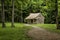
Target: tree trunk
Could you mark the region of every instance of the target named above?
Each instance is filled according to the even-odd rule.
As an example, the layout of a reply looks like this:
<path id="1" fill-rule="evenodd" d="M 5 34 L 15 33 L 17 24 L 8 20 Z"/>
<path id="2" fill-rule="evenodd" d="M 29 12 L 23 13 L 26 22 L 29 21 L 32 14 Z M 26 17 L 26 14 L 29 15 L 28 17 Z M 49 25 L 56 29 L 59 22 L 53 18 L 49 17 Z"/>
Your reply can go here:
<path id="1" fill-rule="evenodd" d="M 58 0 L 56 0 L 56 21 L 57 29 L 60 29 L 59 21 L 58 16 Z"/>
<path id="2" fill-rule="evenodd" d="M 10 26 L 15 27 L 14 24 L 14 0 L 12 0 L 12 25 Z"/>
<path id="3" fill-rule="evenodd" d="M 5 18 L 4 7 L 4 0 L 1 0 L 2 10 L 2 26 L 3 28 L 6 27 L 5 24 Z"/>
<path id="4" fill-rule="evenodd" d="M 21 23 L 23 23 L 23 18 L 22 7 L 22 3 L 21 5 Z"/>

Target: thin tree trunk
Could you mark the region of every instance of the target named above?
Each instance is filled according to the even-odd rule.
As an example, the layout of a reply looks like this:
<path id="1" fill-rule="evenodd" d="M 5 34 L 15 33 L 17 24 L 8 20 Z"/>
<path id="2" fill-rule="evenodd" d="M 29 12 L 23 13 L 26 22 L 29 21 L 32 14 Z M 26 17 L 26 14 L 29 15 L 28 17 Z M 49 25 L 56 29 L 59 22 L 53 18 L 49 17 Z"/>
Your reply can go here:
<path id="1" fill-rule="evenodd" d="M 6 27 L 5 24 L 5 18 L 4 7 L 4 0 L 1 0 L 2 10 L 2 26 L 3 28 Z"/>
<path id="2" fill-rule="evenodd" d="M 21 5 L 21 23 L 23 23 L 23 18 L 22 7 L 22 3 Z"/>
<path id="3" fill-rule="evenodd" d="M 14 25 L 14 0 L 12 0 L 12 27 L 16 27 Z"/>
<path id="4" fill-rule="evenodd" d="M 58 16 L 58 0 L 56 0 L 56 21 L 57 29 L 60 29 L 59 21 Z"/>

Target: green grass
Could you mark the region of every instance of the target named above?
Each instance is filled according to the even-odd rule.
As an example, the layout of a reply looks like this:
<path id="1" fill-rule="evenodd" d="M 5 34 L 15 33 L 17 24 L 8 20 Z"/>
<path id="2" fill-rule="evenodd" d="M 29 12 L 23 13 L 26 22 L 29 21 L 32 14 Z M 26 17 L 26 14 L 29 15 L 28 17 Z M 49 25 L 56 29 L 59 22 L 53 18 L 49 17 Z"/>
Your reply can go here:
<path id="1" fill-rule="evenodd" d="M 56 24 L 34 24 L 32 25 L 37 26 L 45 29 L 51 32 L 53 32 L 60 33 L 60 30 L 56 29 L 56 27 L 57 29 Z"/>
<path id="2" fill-rule="evenodd" d="M 23 23 L 14 23 L 15 27 L 23 27 L 24 26 Z M 11 27 L 11 23 L 5 23 L 6 25 L 6 27 Z M 2 24 L 0 22 L 0 27 L 2 27 Z"/>
<path id="3" fill-rule="evenodd" d="M 14 23 L 15 27 L 16 28 L 11 28 L 11 23 L 6 23 L 6 28 L 2 28 L 2 26 L 0 22 L 0 40 L 30 40 L 32 39 L 28 37 L 26 33 L 28 32 L 26 31 L 32 28 L 30 27 L 26 27 L 25 25 L 18 23 Z"/>

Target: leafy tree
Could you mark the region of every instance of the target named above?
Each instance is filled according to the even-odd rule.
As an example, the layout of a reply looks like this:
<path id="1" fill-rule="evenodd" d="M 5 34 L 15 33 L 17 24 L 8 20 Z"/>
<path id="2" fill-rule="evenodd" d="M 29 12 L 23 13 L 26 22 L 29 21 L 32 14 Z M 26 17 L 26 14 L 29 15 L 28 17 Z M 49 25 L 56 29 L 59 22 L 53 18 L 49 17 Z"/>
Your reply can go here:
<path id="1" fill-rule="evenodd" d="M 22 17 L 23 19 L 23 20 L 30 14 L 28 13 L 33 13 L 31 12 L 38 13 L 38 12 L 42 13 L 42 14 L 45 18 L 45 23 L 56 23 L 56 19 L 55 8 L 56 10 L 55 5 L 55 0 L 14 0 L 14 12 L 15 10 L 14 15 L 14 21 L 17 22 L 22 22 Z M 11 8 L 12 10 L 12 5 L 11 0 L 5 0 L 5 7 L 4 5 L 5 11 L 5 15 L 6 19 L 4 19 L 8 22 L 11 22 L 12 15 L 12 11 Z M 1 8 L 0 7 L 0 9 L 1 9 Z M 0 17 L 0 19 L 1 19 L 1 18 Z M 49 21 L 48 22 L 48 20 L 49 20 Z"/>
<path id="2" fill-rule="evenodd" d="M 56 10 L 55 5 L 55 0 L 46 0 L 46 6 L 47 18 L 46 17 L 47 23 L 56 23 L 56 19 L 55 8 Z M 48 20 L 49 20 L 49 21 L 48 22 Z"/>

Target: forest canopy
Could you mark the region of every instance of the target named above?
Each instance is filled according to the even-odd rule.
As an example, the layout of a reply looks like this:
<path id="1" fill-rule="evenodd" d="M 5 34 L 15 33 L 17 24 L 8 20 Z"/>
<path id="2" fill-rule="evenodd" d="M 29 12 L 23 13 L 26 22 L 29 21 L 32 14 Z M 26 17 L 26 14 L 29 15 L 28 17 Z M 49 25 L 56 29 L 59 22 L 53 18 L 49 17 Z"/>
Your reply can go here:
<path id="1" fill-rule="evenodd" d="M 24 18 L 22 20 L 24 20 L 29 14 L 30 13 L 41 13 L 45 18 L 45 23 L 56 23 L 56 17 L 55 10 L 56 12 L 55 4 L 55 0 L 14 0 L 14 15 L 15 13 L 14 18 L 15 20 L 13 21 L 17 22 L 21 22 L 21 17 Z M 4 5 L 5 19 L 6 22 L 11 22 L 12 14 L 12 4 L 11 0 L 4 0 Z M 1 0 L 0 2 L 0 23 L 2 18 L 1 15 Z M 23 21 L 23 22 L 24 22 L 25 21 Z"/>

